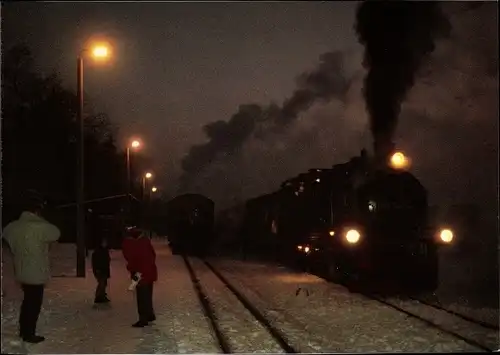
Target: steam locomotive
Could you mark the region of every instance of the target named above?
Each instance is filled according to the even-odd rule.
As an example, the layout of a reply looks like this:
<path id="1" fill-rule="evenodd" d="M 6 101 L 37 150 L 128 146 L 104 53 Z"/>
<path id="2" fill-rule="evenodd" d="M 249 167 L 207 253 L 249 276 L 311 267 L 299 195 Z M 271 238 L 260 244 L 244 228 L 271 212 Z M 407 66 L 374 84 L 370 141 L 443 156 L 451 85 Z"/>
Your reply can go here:
<path id="1" fill-rule="evenodd" d="M 438 246 L 452 242 L 453 234 L 450 229 L 440 230 L 429 224 L 427 194 L 426 190 L 415 176 L 404 169 L 405 157 L 398 153 L 393 156 L 391 164 L 376 166 L 363 151 L 360 156 L 352 159 L 347 163 L 335 165 L 330 169 L 312 169 L 284 182 L 277 192 L 247 201 L 238 236 L 248 252 L 272 255 L 276 259 L 318 272 L 335 281 L 346 284 L 363 283 L 379 286 L 387 281 L 394 285 L 404 286 L 406 290 L 432 292 L 438 287 Z"/>
<path id="2" fill-rule="evenodd" d="M 207 251 L 212 242 L 214 235 L 214 202 L 210 199 L 202 195 L 196 194 L 185 194 L 176 197 L 167 203 L 167 231 L 169 243 L 173 254 L 179 254 L 203 256 Z"/>

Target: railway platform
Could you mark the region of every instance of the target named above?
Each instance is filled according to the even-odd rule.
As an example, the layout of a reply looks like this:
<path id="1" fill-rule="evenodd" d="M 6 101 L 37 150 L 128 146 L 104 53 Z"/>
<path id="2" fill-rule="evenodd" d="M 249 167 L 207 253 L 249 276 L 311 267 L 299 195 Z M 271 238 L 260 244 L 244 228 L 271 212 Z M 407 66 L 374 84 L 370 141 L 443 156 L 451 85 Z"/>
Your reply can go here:
<path id="1" fill-rule="evenodd" d="M 257 262 L 236 261 L 227 257 L 202 260 L 172 255 L 165 242 L 157 238 L 154 242 L 160 279 L 155 285 L 154 301 L 157 320 L 146 328 L 131 328 L 137 317 L 134 294 L 127 290 L 129 279 L 121 251 L 113 251 L 109 292 L 111 307 L 107 309 L 93 309 L 93 297 L 95 282 L 89 267 L 86 278 L 61 277 L 60 270 L 73 267 L 71 256 L 56 255 L 54 261 L 55 276 L 47 287 L 42 311 L 38 325 L 39 334 L 46 337 L 46 341 L 35 345 L 23 344 L 17 336 L 17 317 L 22 294 L 15 285 L 8 256 L 4 257 L 3 282 L 6 290 L 2 300 L 2 353 L 198 353 L 375 352 L 442 352 L 494 350 L 498 348 L 498 325 L 463 318 L 414 300 L 377 300 L 361 294 L 351 293 L 344 287 L 327 282 L 315 276 Z"/>

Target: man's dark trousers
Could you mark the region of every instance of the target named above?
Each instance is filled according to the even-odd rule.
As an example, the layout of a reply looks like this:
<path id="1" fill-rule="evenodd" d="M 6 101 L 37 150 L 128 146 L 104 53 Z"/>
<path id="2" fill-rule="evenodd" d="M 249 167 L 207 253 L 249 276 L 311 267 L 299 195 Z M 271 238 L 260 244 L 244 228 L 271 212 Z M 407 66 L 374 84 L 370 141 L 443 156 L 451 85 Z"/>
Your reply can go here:
<path id="1" fill-rule="evenodd" d="M 137 285 L 136 289 L 137 307 L 140 321 L 148 322 L 154 319 L 155 317 L 152 298 L 153 298 L 153 284 L 144 284 L 142 285 Z"/>
<path id="2" fill-rule="evenodd" d="M 22 287 L 24 294 L 19 320 L 20 332 L 20 336 L 24 338 L 31 337 L 36 335 L 36 327 L 43 301 L 44 289 L 45 285 L 22 284 Z"/>

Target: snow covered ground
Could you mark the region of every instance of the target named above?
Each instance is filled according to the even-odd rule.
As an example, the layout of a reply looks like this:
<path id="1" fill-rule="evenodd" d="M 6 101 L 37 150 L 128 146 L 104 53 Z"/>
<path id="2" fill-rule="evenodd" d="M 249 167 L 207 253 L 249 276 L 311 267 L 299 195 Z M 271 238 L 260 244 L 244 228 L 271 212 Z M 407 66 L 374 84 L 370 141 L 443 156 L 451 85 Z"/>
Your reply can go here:
<path id="1" fill-rule="evenodd" d="M 213 310 L 221 330 L 226 336 L 230 351 L 234 353 L 256 352 L 261 353 L 282 353 L 284 352 L 271 336 L 239 301 L 234 295 L 227 290 L 225 286 L 208 268 L 200 259 L 190 259 L 191 265 L 197 277 L 204 292 L 210 301 Z"/>
<path id="2" fill-rule="evenodd" d="M 17 317 L 22 294 L 16 286 L 8 252 L 2 250 L 4 266 L 3 283 L 6 295 L 2 300 L 2 353 L 171 353 L 217 352 L 217 348 L 209 331 L 208 325 L 199 306 L 188 276 L 181 260 L 171 257 L 168 247 L 155 243 L 158 256 L 157 264 L 160 271 L 159 282 L 155 285 L 154 300 L 157 319 L 153 326 L 140 329 L 132 328 L 131 324 L 137 320 L 136 307 L 134 294 L 127 290 L 130 280 L 120 251 L 112 251 L 112 276 L 108 292 L 112 305 L 110 309 L 93 309 L 95 282 L 89 267 L 86 279 L 73 277 L 54 277 L 46 289 L 44 303 L 38 324 L 38 333 L 47 337 L 46 341 L 36 345 L 22 344 L 17 336 Z M 73 247 L 64 245 L 55 247 L 53 251 L 53 275 L 57 275 L 66 270 L 74 270 L 75 258 L 59 250 Z"/>
<path id="3" fill-rule="evenodd" d="M 95 283 L 89 267 L 86 279 L 74 277 L 75 254 L 74 245 L 55 245 L 52 249 L 53 278 L 46 289 L 44 304 L 38 325 L 38 332 L 47 337 L 46 341 L 36 345 L 27 345 L 20 342 L 17 336 L 17 316 L 22 295 L 14 280 L 11 259 L 8 251 L 2 250 L 3 263 L 2 332 L 2 353 L 221 353 L 220 349 L 200 305 L 182 258 L 172 255 L 164 243 L 155 241 L 159 279 L 155 286 L 154 299 L 157 320 L 152 326 L 140 329 L 132 328 L 131 324 L 137 320 L 134 295 L 127 290 L 129 279 L 120 250 L 112 252 L 112 276 L 108 292 L 113 304 L 109 309 L 92 309 Z M 275 266 L 218 259 L 213 262 L 239 290 L 286 335 L 292 346 L 304 352 L 425 351 L 471 351 L 476 350 L 463 342 L 440 332 L 402 314 L 311 275 L 297 273 Z M 235 352 L 248 352 L 258 350 L 265 352 L 280 352 L 252 317 L 209 271 L 198 261 L 192 260 L 193 268 L 197 271 L 204 290 L 212 301 L 223 332 L 231 337 L 231 345 Z M 303 290 L 296 295 L 299 288 Z"/>
<path id="4" fill-rule="evenodd" d="M 437 352 L 472 351 L 474 348 L 460 340 L 434 329 L 419 321 L 357 294 L 353 294 L 343 287 L 329 283 L 315 276 L 309 274 L 293 272 L 284 268 L 270 267 L 264 264 L 236 262 L 229 260 L 213 260 L 214 263 L 226 276 L 239 289 L 271 319 L 288 334 L 295 338 L 294 342 L 303 342 L 307 339 L 307 344 L 317 352 L 371 352 L 375 351 L 400 352 Z M 488 332 L 488 344 L 494 347 L 498 342 L 498 332 Z M 486 336 L 480 336 L 482 341 Z"/>

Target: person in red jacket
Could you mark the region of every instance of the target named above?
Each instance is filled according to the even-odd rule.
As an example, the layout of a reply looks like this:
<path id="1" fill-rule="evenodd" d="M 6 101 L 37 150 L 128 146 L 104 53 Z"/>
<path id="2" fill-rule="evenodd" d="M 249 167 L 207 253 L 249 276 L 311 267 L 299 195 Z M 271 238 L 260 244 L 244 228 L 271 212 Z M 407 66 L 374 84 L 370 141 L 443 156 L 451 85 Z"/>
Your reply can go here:
<path id="1" fill-rule="evenodd" d="M 133 327 L 143 327 L 156 320 L 153 307 L 153 285 L 157 280 L 157 268 L 155 262 L 156 254 L 149 238 L 142 233 L 142 231 L 136 228 L 129 229 L 126 237 L 123 242 L 122 249 L 123 255 L 127 262 L 127 269 L 131 274 L 131 278 L 139 281 L 136 287 L 136 296 L 139 321 L 133 324 Z"/>

